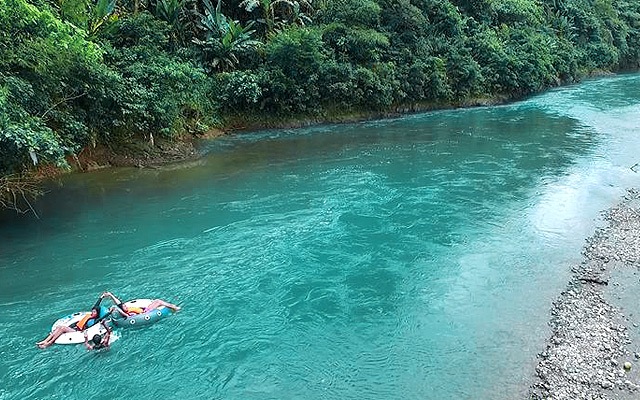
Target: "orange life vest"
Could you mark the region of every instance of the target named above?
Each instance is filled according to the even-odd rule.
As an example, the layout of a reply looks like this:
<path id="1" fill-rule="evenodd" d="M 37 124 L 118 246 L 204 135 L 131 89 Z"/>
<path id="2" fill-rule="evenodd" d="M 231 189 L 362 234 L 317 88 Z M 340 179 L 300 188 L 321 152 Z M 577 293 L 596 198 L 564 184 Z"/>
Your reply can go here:
<path id="1" fill-rule="evenodd" d="M 87 323 L 91 318 L 92 320 L 91 313 L 87 313 L 83 318 L 76 323 L 76 327 L 81 331 L 84 330 Z"/>

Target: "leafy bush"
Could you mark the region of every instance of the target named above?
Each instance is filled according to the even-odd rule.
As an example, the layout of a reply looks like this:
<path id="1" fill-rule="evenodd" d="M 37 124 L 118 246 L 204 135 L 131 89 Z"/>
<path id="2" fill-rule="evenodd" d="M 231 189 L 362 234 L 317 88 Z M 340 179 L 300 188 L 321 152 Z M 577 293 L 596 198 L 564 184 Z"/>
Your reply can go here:
<path id="1" fill-rule="evenodd" d="M 437 57 L 430 57 L 424 60 L 419 60 L 413 63 L 406 71 L 406 80 L 403 80 L 402 90 L 407 96 L 406 101 L 413 103 L 425 101 L 443 101 L 451 98 L 452 93 L 447 81 L 445 61 Z"/>
<path id="2" fill-rule="evenodd" d="M 327 63 L 323 64 L 320 74 L 320 80 L 318 84 L 320 92 L 320 96 L 324 104 L 329 108 L 342 110 L 346 112 L 350 111 L 360 103 L 360 99 L 356 98 L 357 84 L 354 78 L 354 70 L 353 65 L 347 62 L 338 62 L 332 61 Z"/>
<path id="3" fill-rule="evenodd" d="M 442 35 L 449 38 L 454 38 L 463 37 L 465 28 L 465 19 L 457 7 L 447 0 L 424 0 L 422 10 L 429 22 L 429 31 L 434 35 Z"/>
<path id="4" fill-rule="evenodd" d="M 557 74 L 554 65 L 554 57 L 552 53 L 552 39 L 548 36 L 528 30 L 513 30 L 503 25 L 501 30 L 483 30 L 471 40 L 474 57 L 482 67 L 482 75 L 485 79 L 486 90 L 490 93 L 499 93 L 517 95 L 527 94 L 539 90 L 555 81 Z"/>
<path id="5" fill-rule="evenodd" d="M 216 81 L 217 86 L 216 93 L 222 110 L 227 113 L 231 114 L 240 110 L 246 111 L 251 110 L 255 110 L 263 94 L 261 84 L 260 76 L 252 72 L 240 71 L 218 74 Z"/>
<path id="6" fill-rule="evenodd" d="M 493 23 L 497 26 L 504 24 L 511 26 L 518 24 L 523 25 L 539 25 L 542 20 L 542 10 L 536 1 L 528 0 L 492 0 L 489 2 L 490 10 L 494 19 Z"/>
<path id="7" fill-rule="evenodd" d="M 45 125 L 42 119 L 29 115 L 12 97 L 9 84 L 4 80 L 0 78 L 0 153 L 4 156 L 0 158 L 0 174 L 4 175 L 15 172 L 19 169 L 23 169 L 40 162 L 51 162 L 62 166 L 66 165 L 64 157 L 68 149 L 62 144 L 59 137 L 49 128 Z"/>
<path id="8" fill-rule="evenodd" d="M 100 110 L 103 140 L 120 141 L 135 135 L 157 134 L 169 138 L 185 131 L 198 131 L 204 129 L 215 120 L 214 105 L 211 99 L 212 81 L 200 67 L 176 54 L 171 53 L 171 28 L 166 22 L 155 19 L 150 13 L 142 12 L 119 20 L 112 28 L 101 36 L 105 43 L 105 63 L 112 72 L 104 83 L 104 92 L 96 98 L 94 107 Z"/>
<path id="9" fill-rule="evenodd" d="M 326 62 L 328 58 L 323 46 L 322 37 L 322 32 L 318 29 L 308 29 L 297 27 L 292 27 L 283 31 L 277 33 L 265 46 L 265 53 L 268 64 L 279 69 L 297 82 L 303 82 L 307 80 L 318 71 L 321 65 Z"/>
<path id="10" fill-rule="evenodd" d="M 340 23 L 352 26 L 357 26 L 374 28 L 378 26 L 380 16 L 382 9 L 375 0 L 334 0 L 325 2 L 325 6 L 319 16 L 319 22 L 328 24 L 333 23 Z"/>
<path id="11" fill-rule="evenodd" d="M 101 71 L 102 54 L 97 46 L 86 40 L 84 32 L 60 21 L 50 11 L 42 11 L 22 0 L 6 0 L 0 3 L 0 86 L 3 92 L 2 103 L 4 117 L 2 123 L 2 146 L 8 152 L 2 167 L 6 171 L 23 167 L 27 159 L 64 164 L 64 155 L 77 149 L 90 138 L 87 122 L 78 106 L 80 100 L 93 88 L 81 78 L 90 70 Z"/>
<path id="12" fill-rule="evenodd" d="M 445 56 L 447 81 L 451 88 L 451 97 L 458 99 L 462 99 L 475 96 L 481 93 L 484 85 L 484 79 L 481 67 L 473 57 L 471 50 L 465 43 L 455 42 L 453 46 L 450 46 Z"/>
<path id="13" fill-rule="evenodd" d="M 389 1 L 389 3 L 383 10 L 381 14 L 382 18 L 382 24 L 390 33 L 391 45 L 400 50 L 412 50 L 416 44 L 424 41 L 422 39 L 428 36 L 430 23 L 423 11 L 408 0 L 400 0 L 398 1 Z"/>
<path id="14" fill-rule="evenodd" d="M 202 69 L 188 62 L 182 61 L 163 52 L 149 48 L 134 46 L 135 47 L 108 50 L 106 61 L 117 73 L 114 84 L 116 89 L 106 95 L 101 108 L 104 121 L 112 120 L 113 127 L 106 131 L 107 140 L 121 139 L 137 134 L 157 133 L 168 138 L 186 130 L 198 129 L 198 125 L 206 126 L 211 123 L 213 104 L 210 98 L 211 82 Z"/>
<path id="15" fill-rule="evenodd" d="M 395 77 L 395 69 L 392 63 L 383 63 L 375 65 L 372 69 L 361 67 L 357 67 L 354 72 L 354 78 L 356 90 L 354 95 L 355 103 L 366 109 L 367 108 L 375 110 L 383 110 L 391 106 L 394 101 L 394 94 L 397 89 Z"/>
<path id="16" fill-rule="evenodd" d="M 359 64 L 371 64 L 380 61 L 382 55 L 389 46 L 389 40 L 387 36 L 375 30 L 366 28 L 353 28 L 340 23 L 334 23 L 324 27 L 323 38 L 324 42 L 330 47 L 341 61 L 350 61 Z"/>
<path id="17" fill-rule="evenodd" d="M 167 22 L 154 18 L 149 12 L 142 12 L 118 19 L 111 28 L 100 33 L 99 39 L 108 42 L 113 48 L 127 48 L 131 47 L 150 48 L 167 52 L 171 51 L 170 41 L 171 27 Z"/>

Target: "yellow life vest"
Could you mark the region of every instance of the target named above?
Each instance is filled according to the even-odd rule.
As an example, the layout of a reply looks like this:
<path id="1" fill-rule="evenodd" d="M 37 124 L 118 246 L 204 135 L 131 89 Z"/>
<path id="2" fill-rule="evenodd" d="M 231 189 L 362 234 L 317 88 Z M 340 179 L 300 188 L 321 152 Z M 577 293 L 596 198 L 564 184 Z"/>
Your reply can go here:
<path id="1" fill-rule="evenodd" d="M 144 313 L 146 311 L 142 308 L 138 307 L 127 307 L 127 312 L 129 315 L 133 315 L 140 314 Z"/>

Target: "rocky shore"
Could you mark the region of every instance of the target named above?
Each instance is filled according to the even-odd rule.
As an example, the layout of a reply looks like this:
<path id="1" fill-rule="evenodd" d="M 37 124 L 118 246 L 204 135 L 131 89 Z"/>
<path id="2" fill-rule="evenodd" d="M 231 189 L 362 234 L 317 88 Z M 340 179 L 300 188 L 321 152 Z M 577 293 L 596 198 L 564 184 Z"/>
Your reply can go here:
<path id="1" fill-rule="evenodd" d="M 635 311 L 640 305 L 632 300 L 640 298 L 640 293 L 635 292 L 638 286 L 638 269 L 640 265 L 640 190 L 629 190 L 619 205 L 609 210 L 604 216 L 605 226 L 597 230 L 593 237 L 589 238 L 585 247 L 583 261 L 572 268 L 572 277 L 567 287 L 553 304 L 551 312 L 551 335 L 544 350 L 539 354 L 535 380 L 530 390 L 529 399 L 640 399 L 640 344 L 636 337 L 639 329 Z M 633 296 L 624 295 L 633 292 Z"/>

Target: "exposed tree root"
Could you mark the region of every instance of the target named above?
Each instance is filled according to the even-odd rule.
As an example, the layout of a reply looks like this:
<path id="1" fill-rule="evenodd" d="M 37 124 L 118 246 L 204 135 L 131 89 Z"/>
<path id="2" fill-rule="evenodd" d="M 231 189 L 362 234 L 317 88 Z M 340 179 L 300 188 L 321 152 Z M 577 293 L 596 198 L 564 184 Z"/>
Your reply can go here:
<path id="1" fill-rule="evenodd" d="M 42 190 L 37 179 L 28 175 L 8 175 L 0 177 L 0 208 L 9 209 L 21 213 L 33 212 L 38 219 L 38 215 L 30 202 L 43 194 Z"/>

